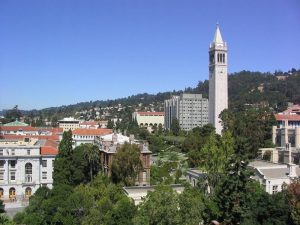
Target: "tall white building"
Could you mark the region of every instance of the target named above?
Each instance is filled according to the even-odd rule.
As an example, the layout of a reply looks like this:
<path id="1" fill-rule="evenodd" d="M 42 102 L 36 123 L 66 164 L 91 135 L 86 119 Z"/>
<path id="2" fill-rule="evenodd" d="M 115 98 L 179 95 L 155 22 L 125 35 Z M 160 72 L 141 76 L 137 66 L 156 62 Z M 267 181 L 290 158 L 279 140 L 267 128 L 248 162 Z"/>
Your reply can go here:
<path id="1" fill-rule="evenodd" d="M 228 81 L 227 66 L 228 68 L 227 61 L 227 44 L 223 41 L 220 30 L 218 24 L 217 26 L 213 42 L 210 44 L 209 53 L 209 122 L 214 125 L 216 129 L 216 133 L 221 134 L 222 126 L 219 117 L 220 114 L 223 110 L 228 108 Z"/>
<path id="2" fill-rule="evenodd" d="M 173 118 L 177 118 L 181 129 L 187 131 L 192 129 L 196 127 L 202 127 L 208 123 L 208 99 L 202 97 L 202 94 L 190 94 L 184 93 L 179 96 L 173 96 L 171 99 L 165 100 L 164 104 L 165 114 L 165 128 L 170 130 Z"/>

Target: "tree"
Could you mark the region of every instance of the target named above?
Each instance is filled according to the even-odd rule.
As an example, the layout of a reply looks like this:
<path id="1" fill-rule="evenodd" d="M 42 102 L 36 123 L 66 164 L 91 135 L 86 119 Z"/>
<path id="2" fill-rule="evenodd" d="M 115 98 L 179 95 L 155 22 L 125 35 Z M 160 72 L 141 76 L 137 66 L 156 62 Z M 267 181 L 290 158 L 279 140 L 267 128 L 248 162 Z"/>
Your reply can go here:
<path id="1" fill-rule="evenodd" d="M 6 111 L 4 115 L 4 116 L 6 120 L 6 122 L 12 122 L 16 120 L 19 120 L 22 115 L 21 111 L 18 109 L 18 105 L 15 106 L 15 107 L 11 109 Z"/>
<path id="2" fill-rule="evenodd" d="M 54 185 L 59 184 L 64 184 L 71 185 L 72 183 L 71 176 L 72 178 L 72 172 L 70 168 L 72 167 L 72 134 L 71 130 L 70 130 L 63 133 L 63 137 L 59 145 L 59 152 L 54 161 L 53 182 Z"/>
<path id="3" fill-rule="evenodd" d="M 171 124 L 170 129 L 173 134 L 173 135 L 178 136 L 178 135 L 180 131 L 180 127 L 179 122 L 177 118 L 173 118 Z"/>
<path id="4" fill-rule="evenodd" d="M 287 195 L 291 208 L 291 216 L 292 222 L 296 225 L 296 224 L 300 224 L 300 182 L 299 180 L 295 180 L 288 186 L 287 191 Z"/>
<path id="5" fill-rule="evenodd" d="M 167 186 L 157 186 L 153 192 L 148 192 L 147 196 L 139 206 L 139 209 L 135 218 L 133 224 L 138 225 L 177 225 L 181 224 L 179 212 L 178 196 L 176 192 Z"/>
<path id="6" fill-rule="evenodd" d="M 180 212 L 179 210 L 180 218 L 181 222 L 179 223 L 182 225 L 196 225 L 203 224 L 203 213 L 205 209 L 204 200 L 204 196 L 199 189 L 193 188 L 189 187 L 185 187 L 184 191 L 179 195 L 179 206 Z"/>
<path id="7" fill-rule="evenodd" d="M 110 129 L 114 129 L 114 122 L 110 119 L 109 119 L 107 124 L 107 128 Z"/>
<path id="8" fill-rule="evenodd" d="M 240 155 L 236 155 L 227 163 L 225 175 L 223 176 L 219 186 L 217 186 L 215 194 L 218 205 L 221 213 L 219 221 L 223 221 L 224 224 L 240 224 L 248 215 L 249 209 L 247 206 L 247 185 L 250 179 L 250 172 L 246 169 L 247 164 Z"/>
<path id="9" fill-rule="evenodd" d="M 90 180 L 92 183 L 93 179 L 93 171 L 98 170 L 99 166 L 99 150 L 98 146 L 90 144 L 82 144 L 84 149 L 84 155 L 87 160 L 88 160 L 90 169 Z"/>
<path id="10" fill-rule="evenodd" d="M 137 176 L 142 169 L 142 163 L 140 159 L 140 150 L 138 146 L 134 144 L 131 144 L 125 143 L 117 152 L 113 157 L 112 162 L 111 171 L 112 179 L 114 183 L 122 183 L 127 186 L 135 185 L 135 181 Z"/>

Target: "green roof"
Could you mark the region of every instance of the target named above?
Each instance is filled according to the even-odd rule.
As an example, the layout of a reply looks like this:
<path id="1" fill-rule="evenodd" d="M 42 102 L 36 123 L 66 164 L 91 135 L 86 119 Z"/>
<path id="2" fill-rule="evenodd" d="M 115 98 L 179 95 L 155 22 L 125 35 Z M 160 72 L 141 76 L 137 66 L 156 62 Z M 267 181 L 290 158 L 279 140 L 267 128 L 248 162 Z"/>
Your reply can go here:
<path id="1" fill-rule="evenodd" d="M 21 122 L 17 120 L 9 123 L 7 123 L 2 126 L 30 126 L 28 124 Z"/>

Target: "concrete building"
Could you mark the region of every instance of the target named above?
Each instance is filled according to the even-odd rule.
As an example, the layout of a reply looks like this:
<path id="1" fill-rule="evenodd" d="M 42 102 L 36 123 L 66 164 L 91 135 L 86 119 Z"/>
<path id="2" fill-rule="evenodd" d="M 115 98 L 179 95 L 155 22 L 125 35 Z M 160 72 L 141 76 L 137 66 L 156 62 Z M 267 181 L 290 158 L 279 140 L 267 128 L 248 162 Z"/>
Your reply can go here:
<path id="1" fill-rule="evenodd" d="M 144 127 L 149 127 L 162 125 L 163 127 L 164 123 L 164 112 L 133 112 L 132 117 L 132 119 L 137 121 L 138 125 Z"/>
<path id="2" fill-rule="evenodd" d="M 21 202 L 28 199 L 39 187 L 46 186 L 52 189 L 53 178 L 52 180 L 53 162 L 58 152 L 57 147 L 57 143 L 49 140 L 40 140 L 33 138 L 24 138 L 24 140 L 0 140 L 0 196 L 3 201 L 4 199 L 5 204 L 9 204 L 9 202 Z"/>
<path id="3" fill-rule="evenodd" d="M 63 128 L 63 131 L 74 130 L 80 127 L 80 121 L 73 118 L 74 117 L 68 117 L 70 118 L 65 118 L 62 120 L 60 120 L 58 121 L 60 129 L 61 128 Z"/>
<path id="4" fill-rule="evenodd" d="M 80 145 L 81 144 L 95 144 L 96 139 L 98 139 L 105 135 L 111 134 L 114 132 L 110 129 L 103 128 L 97 129 L 87 129 L 79 128 L 72 131 L 73 146 L 74 148 Z"/>
<path id="5" fill-rule="evenodd" d="M 216 129 L 216 133 L 221 134 L 222 128 L 219 117 L 220 114 L 223 110 L 228 108 L 228 78 L 227 71 L 228 67 L 227 62 L 228 62 L 227 53 L 227 43 L 223 41 L 220 30 L 219 26 L 217 24 L 215 35 L 213 41 L 210 45 L 209 52 L 209 121 Z"/>
<path id="6" fill-rule="evenodd" d="M 155 190 L 155 186 L 133 186 L 131 187 L 123 187 L 123 189 L 126 195 L 134 201 L 135 205 L 136 205 L 140 204 L 147 195 L 148 193 L 153 191 Z M 171 188 L 179 194 L 181 194 L 184 190 L 184 186 L 182 185 L 174 184 L 169 186 L 171 187 Z"/>
<path id="7" fill-rule="evenodd" d="M 150 172 L 151 162 L 150 158 L 152 153 L 149 149 L 148 143 L 140 141 L 134 140 L 133 136 L 129 137 L 119 134 L 108 134 L 110 135 L 105 135 L 98 139 L 97 143 L 98 143 L 100 151 L 100 158 L 103 172 L 108 175 L 111 175 L 111 167 L 114 156 L 122 146 L 126 143 L 135 144 L 139 147 L 140 151 L 140 159 L 142 163 L 143 169 L 139 174 L 136 180 L 136 185 L 145 186 L 150 184 Z"/>
<path id="8" fill-rule="evenodd" d="M 208 101 L 205 97 L 204 99 L 201 94 L 188 94 L 184 93 L 179 96 L 174 96 L 170 99 L 164 101 L 165 117 L 165 128 L 170 130 L 172 121 L 173 117 L 174 118 L 178 119 L 181 129 L 188 131 L 196 127 L 201 127 L 208 123 Z"/>
<path id="9" fill-rule="evenodd" d="M 254 175 L 252 179 L 256 180 L 264 187 L 265 191 L 269 193 L 270 194 L 274 194 L 281 191 L 285 188 L 286 188 L 286 185 L 290 184 L 292 181 L 300 176 L 300 170 L 299 166 L 296 165 L 291 163 L 285 164 L 274 163 L 265 161 L 255 160 L 249 164 L 249 167 L 253 169 L 254 171 Z"/>

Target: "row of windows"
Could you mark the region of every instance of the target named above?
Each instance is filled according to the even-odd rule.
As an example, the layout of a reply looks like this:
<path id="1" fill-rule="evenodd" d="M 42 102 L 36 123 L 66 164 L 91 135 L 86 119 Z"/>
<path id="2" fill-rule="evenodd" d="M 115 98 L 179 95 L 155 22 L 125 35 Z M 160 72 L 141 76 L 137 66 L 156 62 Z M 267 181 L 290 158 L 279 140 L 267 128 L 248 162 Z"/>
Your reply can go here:
<path id="1" fill-rule="evenodd" d="M 17 199 L 16 198 L 16 189 L 12 187 L 12 188 L 9 189 L 9 198 L 13 200 Z M 25 190 L 25 197 L 30 197 L 32 194 L 32 189 L 29 187 L 28 186 Z M 0 198 L 2 198 L 4 194 L 4 192 L 3 188 L 0 188 Z"/>
<path id="2" fill-rule="evenodd" d="M 10 149 L 6 149 L 7 156 L 8 155 L 15 155 L 15 149 L 11 149 L 10 153 L 9 150 Z M 0 149 L 0 156 L 4 156 L 3 155 L 4 150 L 2 149 Z M 27 151 L 27 155 L 30 155 L 31 151 L 29 148 Z"/>
<path id="3" fill-rule="evenodd" d="M 25 181 L 28 182 L 32 182 L 32 164 L 30 163 L 26 163 L 25 166 Z M 15 181 L 16 177 L 16 172 L 14 171 L 10 171 L 10 181 Z M 4 171 L 2 170 L 0 170 L 0 181 L 3 181 L 4 179 Z M 47 179 L 47 171 L 43 171 L 42 174 L 42 179 Z M 42 166 L 45 167 L 47 166 L 47 160 L 43 160 L 42 162 Z M 15 168 L 15 165 L 16 161 L 10 161 L 11 165 L 12 165 L 13 162 L 13 167 L 11 166 L 12 168 Z"/>
<path id="4" fill-rule="evenodd" d="M 17 162 L 18 161 L 12 160 L 7 161 L 9 162 L 11 168 L 15 168 L 15 166 Z M 3 169 L 4 167 L 5 162 L 4 160 L 0 160 L 0 169 Z M 44 167 L 47 167 L 47 160 L 42 160 L 41 164 L 43 168 Z M 26 165 L 30 164 L 32 163 L 28 163 Z"/>

